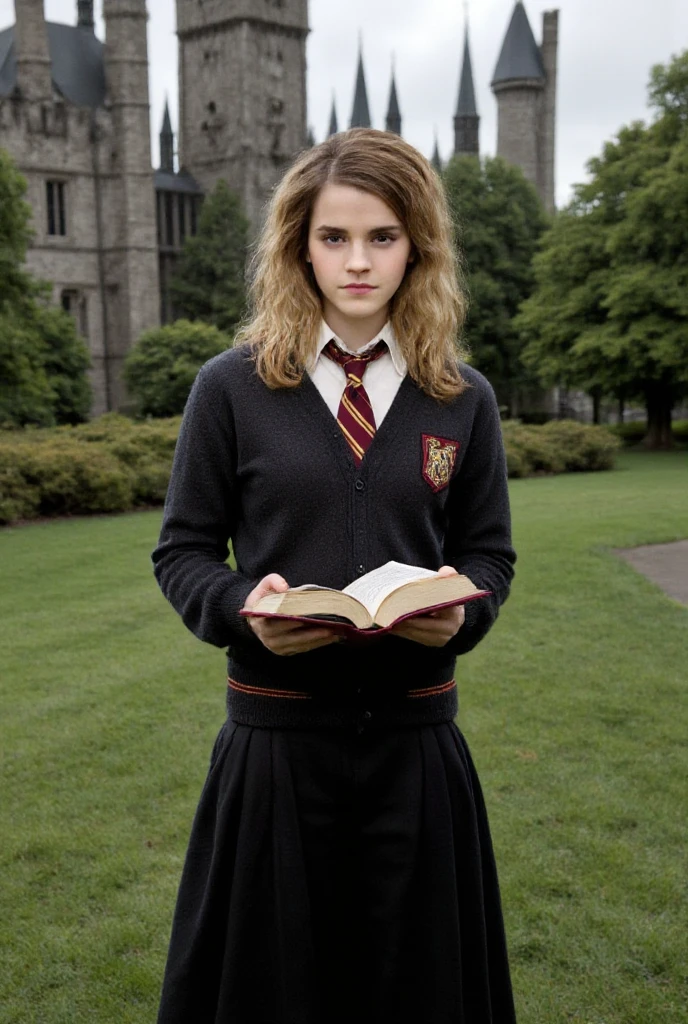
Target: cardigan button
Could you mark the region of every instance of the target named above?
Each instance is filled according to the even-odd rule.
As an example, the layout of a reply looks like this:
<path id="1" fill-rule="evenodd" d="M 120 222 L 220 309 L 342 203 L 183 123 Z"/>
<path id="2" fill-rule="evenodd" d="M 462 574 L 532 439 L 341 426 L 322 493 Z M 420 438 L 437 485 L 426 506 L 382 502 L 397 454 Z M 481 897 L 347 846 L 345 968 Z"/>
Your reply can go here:
<path id="1" fill-rule="evenodd" d="M 360 492 L 364 491 L 365 485 L 363 481 L 359 479 L 360 480 L 356 480 L 355 485 L 356 490 Z"/>
<path id="2" fill-rule="evenodd" d="M 360 575 L 364 575 L 366 571 L 365 567 L 362 563 L 357 566 L 357 573 Z"/>

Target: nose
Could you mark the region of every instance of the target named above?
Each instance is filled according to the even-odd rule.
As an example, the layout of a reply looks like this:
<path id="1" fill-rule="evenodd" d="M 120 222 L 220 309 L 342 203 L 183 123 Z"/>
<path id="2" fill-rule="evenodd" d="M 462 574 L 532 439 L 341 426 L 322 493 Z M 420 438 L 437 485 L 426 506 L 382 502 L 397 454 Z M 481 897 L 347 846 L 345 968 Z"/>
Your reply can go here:
<path id="1" fill-rule="evenodd" d="M 346 264 L 346 269 L 353 272 L 360 273 L 370 268 L 370 261 L 366 244 L 362 242 L 353 241 L 348 252 Z"/>

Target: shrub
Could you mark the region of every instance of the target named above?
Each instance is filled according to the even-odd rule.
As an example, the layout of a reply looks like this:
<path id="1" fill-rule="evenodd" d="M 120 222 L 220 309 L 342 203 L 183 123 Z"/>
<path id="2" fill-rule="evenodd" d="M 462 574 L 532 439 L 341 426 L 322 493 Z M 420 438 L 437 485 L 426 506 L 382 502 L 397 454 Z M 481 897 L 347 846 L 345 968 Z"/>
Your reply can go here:
<path id="1" fill-rule="evenodd" d="M 568 471 L 593 471 L 613 468 L 615 454 L 620 446 L 618 439 L 605 427 L 582 424 L 571 420 L 551 421 L 541 426 L 526 426 L 516 420 L 503 422 L 502 427 L 507 459 L 507 468 L 510 477 L 520 477 L 541 473 L 556 473 Z"/>
<path id="2" fill-rule="evenodd" d="M 193 382 L 201 366 L 208 360 L 231 346 L 231 338 L 213 326 L 204 323 L 179 320 L 172 324 L 145 332 L 127 354 L 124 365 L 124 377 L 126 384 L 142 416 L 167 417 L 182 413 Z"/>
<path id="3" fill-rule="evenodd" d="M 561 473 L 564 468 L 564 458 L 554 441 L 543 437 L 542 427 L 526 426 L 517 421 L 504 421 L 502 427 L 508 463 L 510 453 L 512 464 L 518 470 L 513 475 L 529 475 L 541 473 Z"/>
<path id="4" fill-rule="evenodd" d="M 109 413 L 89 423 L 46 429 L 28 429 L 0 432 L 0 523 L 51 515 L 125 511 L 138 506 L 163 504 L 168 484 L 174 448 L 180 424 L 179 417 L 137 423 L 121 415 Z M 586 426 L 572 421 L 552 422 L 542 427 L 526 426 L 517 421 L 502 422 L 508 471 L 510 478 L 572 470 L 610 469 L 619 442 L 606 428 Z"/>
<path id="5" fill-rule="evenodd" d="M 586 471 L 607 470 L 613 468 L 615 455 L 621 446 L 618 438 L 605 427 L 584 424 L 571 420 L 549 421 L 542 428 L 542 434 L 556 444 L 564 459 L 564 471 Z"/>
<path id="6" fill-rule="evenodd" d="M 40 515 L 53 515 L 123 511 L 132 505 L 132 489 L 130 476 L 114 456 L 102 448 L 53 437 L 48 440 L 25 439 L 18 443 L 5 440 L 0 442 L 0 506 L 5 523 L 19 517 L 30 518 Z"/>

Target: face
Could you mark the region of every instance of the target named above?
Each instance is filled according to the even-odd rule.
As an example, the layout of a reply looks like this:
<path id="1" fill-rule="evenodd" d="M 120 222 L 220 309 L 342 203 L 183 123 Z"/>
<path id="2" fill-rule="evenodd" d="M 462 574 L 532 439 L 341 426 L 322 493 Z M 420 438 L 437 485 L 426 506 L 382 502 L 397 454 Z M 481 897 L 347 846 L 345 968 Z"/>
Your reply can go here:
<path id="1" fill-rule="evenodd" d="M 347 186 L 328 184 L 322 189 L 315 202 L 309 227 L 308 258 L 323 299 L 323 315 L 330 327 L 347 343 L 363 344 L 381 330 L 387 320 L 390 301 L 400 285 L 412 256 L 410 239 L 399 219 L 389 207 L 376 195 Z"/>

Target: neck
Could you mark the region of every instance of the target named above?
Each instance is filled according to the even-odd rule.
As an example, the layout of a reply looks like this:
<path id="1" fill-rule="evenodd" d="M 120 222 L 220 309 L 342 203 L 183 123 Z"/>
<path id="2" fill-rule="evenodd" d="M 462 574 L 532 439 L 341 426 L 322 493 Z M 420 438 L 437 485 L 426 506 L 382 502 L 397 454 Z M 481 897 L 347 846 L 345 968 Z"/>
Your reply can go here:
<path id="1" fill-rule="evenodd" d="M 371 341 L 383 328 L 388 318 L 388 311 L 387 307 L 372 316 L 355 320 L 345 317 L 325 300 L 323 308 L 323 316 L 330 329 L 338 336 L 351 351 L 357 351 Z"/>

